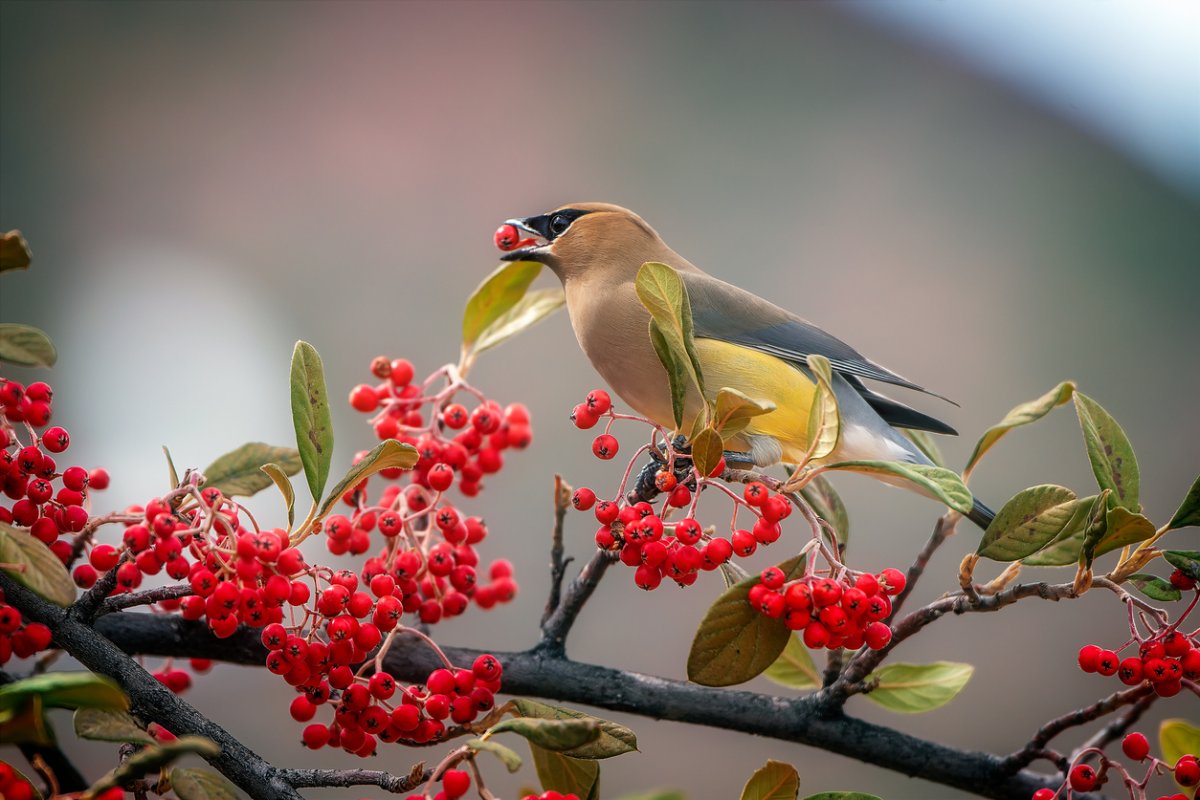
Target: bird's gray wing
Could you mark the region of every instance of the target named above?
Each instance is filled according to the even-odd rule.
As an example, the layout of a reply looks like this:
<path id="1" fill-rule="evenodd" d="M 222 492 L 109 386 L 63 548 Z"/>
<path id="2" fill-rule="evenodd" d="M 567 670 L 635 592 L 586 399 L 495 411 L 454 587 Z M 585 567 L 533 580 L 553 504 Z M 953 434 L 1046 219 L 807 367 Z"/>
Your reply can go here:
<path id="1" fill-rule="evenodd" d="M 726 341 L 760 351 L 792 363 L 806 364 L 809 354 L 823 355 L 830 361 L 831 367 L 849 378 L 868 378 L 922 392 L 949 402 L 953 402 L 871 361 L 850 346 L 812 324 L 747 291 L 701 272 L 680 271 L 680 276 L 687 290 L 691 304 L 695 336 Z M 861 394 L 869 392 L 860 380 L 854 381 Z M 902 405 L 888 399 L 889 404 Z"/>

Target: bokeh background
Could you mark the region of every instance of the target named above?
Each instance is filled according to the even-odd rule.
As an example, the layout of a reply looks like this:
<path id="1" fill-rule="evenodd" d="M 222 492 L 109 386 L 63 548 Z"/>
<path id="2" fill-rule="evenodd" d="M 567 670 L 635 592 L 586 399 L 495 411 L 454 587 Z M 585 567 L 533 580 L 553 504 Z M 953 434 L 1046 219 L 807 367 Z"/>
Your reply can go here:
<path id="1" fill-rule="evenodd" d="M 692 261 L 812 319 L 882 363 L 959 401 L 961 408 L 913 398 L 964 433 L 942 447 L 960 467 L 978 434 L 1011 407 L 1070 377 L 1117 416 L 1139 451 L 1146 513 L 1162 524 L 1200 469 L 1200 326 L 1200 19 L 1190 2 L 623 3 L 619 2 L 0 3 L 0 225 L 21 228 L 34 248 L 34 269 L 0 282 L 2 319 L 41 325 L 57 342 L 56 419 L 71 427 L 75 459 L 114 474 L 103 508 L 144 501 L 166 487 L 160 445 L 195 467 L 245 441 L 291 442 L 286 371 L 293 342 L 302 337 L 320 348 L 333 397 L 366 379 L 373 355 L 409 356 L 425 371 L 456 358 L 462 301 L 497 261 L 490 235 L 500 221 L 577 200 L 608 200 L 635 208 Z M 620 474 L 590 457 L 590 436 L 572 429 L 566 414 L 596 382 L 562 315 L 484 357 L 472 377 L 493 397 L 530 405 L 536 441 L 468 507 L 484 512 L 494 532 L 484 551 L 515 561 L 523 592 L 513 605 L 439 626 L 443 641 L 513 650 L 533 643 L 545 593 L 552 474 L 611 493 Z M 1073 668 L 1078 645 L 1124 642 L 1122 608 L 1105 592 L 1049 608 L 1032 600 L 999 614 L 945 620 L 897 652 L 896 659 L 973 661 L 978 672 L 955 703 L 922 717 L 896 717 L 855 699 L 849 712 L 966 748 L 1006 752 L 1022 744 L 1042 721 L 1112 691 L 1115 684 Z M 850 788 L 892 798 L 953 798 L 959 793 L 799 746 L 613 714 L 638 730 L 642 752 L 604 763 L 603 796 L 674 785 L 693 798 L 735 798 L 746 776 L 769 757 L 797 764 L 805 792 Z M 693 628 L 720 587 L 714 574 L 688 590 L 637 591 L 627 570 L 615 570 L 582 615 L 569 645 L 573 657 L 681 679 Z M 340 754 L 302 751 L 283 684 L 259 669 L 220 667 L 187 697 L 271 760 L 290 765 L 347 765 Z M 1087 494 L 1093 481 L 1070 409 L 1009 436 L 978 472 L 974 489 L 996 508 L 1021 487 L 1053 481 Z M 854 565 L 864 569 L 908 564 L 938 515 L 929 502 L 850 475 L 837 482 L 851 509 Z M 969 525 L 936 556 L 919 596 L 928 600 L 953 586 L 957 562 L 978 543 Z M 337 405 L 335 472 L 372 439 L 360 416 Z M 371 765 L 401 771 L 430 754 L 385 747 Z M 574 516 L 567 531 L 571 555 L 587 557 L 594 525 Z M 90 771 L 111 766 L 112 747 L 68 742 Z M 531 766 L 515 778 L 487 769 L 501 793 L 534 781 Z M 1156 713 L 1197 716 L 1194 699 L 1179 698 Z M 273 496 L 255 501 L 260 519 L 280 514 Z M 797 529 L 763 560 L 781 561 Z"/>

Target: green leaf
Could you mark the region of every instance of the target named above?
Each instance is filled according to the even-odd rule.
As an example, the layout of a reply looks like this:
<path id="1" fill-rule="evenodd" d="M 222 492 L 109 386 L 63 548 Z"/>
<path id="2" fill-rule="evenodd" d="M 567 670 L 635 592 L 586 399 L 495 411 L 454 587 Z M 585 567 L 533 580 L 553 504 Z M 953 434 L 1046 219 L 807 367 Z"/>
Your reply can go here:
<path id="1" fill-rule="evenodd" d="M 1106 488 L 1099 494 L 1089 510 L 1088 517 L 1083 530 L 1083 537 L 1078 564 L 1090 569 L 1097 554 L 1097 548 L 1107 532 L 1107 515 L 1109 499 L 1112 493 L 1110 489 Z"/>
<path id="2" fill-rule="evenodd" d="M 479 334 L 473 349 L 476 354 L 497 346 L 536 324 L 565 305 L 565 293 L 561 287 L 527 291 L 524 296 L 508 310 L 500 315 Z"/>
<path id="3" fill-rule="evenodd" d="M 809 652 L 797 635 L 791 635 L 783 651 L 771 666 L 763 673 L 763 677 L 779 685 L 794 689 L 802 689 L 819 688 L 822 683 L 822 677 Z"/>
<path id="4" fill-rule="evenodd" d="M 239 797 L 236 787 L 222 775 L 214 770 L 202 768 L 174 768 L 170 775 L 172 789 L 180 800 L 235 800 Z"/>
<path id="5" fill-rule="evenodd" d="M 36 327 L 14 323 L 0 323 L 0 361 L 23 367 L 39 367 L 48 368 L 54 366 L 57 360 L 57 351 L 46 333 Z"/>
<path id="6" fill-rule="evenodd" d="M 1192 526 L 1200 526 L 1200 476 L 1198 476 L 1189 490 L 1183 501 L 1167 525 L 1168 530 Z"/>
<path id="7" fill-rule="evenodd" d="M 668 265 L 656 262 L 646 262 L 640 267 L 635 283 L 635 289 L 640 300 L 659 327 L 661 333 L 675 360 L 681 364 L 702 397 L 704 393 L 703 375 L 694 344 L 691 307 L 686 288 L 676 271 Z"/>
<path id="8" fill-rule="evenodd" d="M 671 396 L 673 418 L 677 428 L 682 427 L 688 384 L 688 377 L 682 361 L 676 358 L 658 324 L 655 320 L 651 319 L 649 323 L 649 335 L 655 351 L 667 374 Z M 705 416 L 703 411 L 700 416 Z"/>
<path id="9" fill-rule="evenodd" d="M 1071 490 L 1055 485 L 1039 485 L 1021 491 L 1007 502 L 988 526 L 977 551 L 977 555 L 998 561 L 1009 562 L 1024 558 L 1036 552 L 1058 537 L 1070 523 L 1080 503 Z"/>
<path id="10" fill-rule="evenodd" d="M 288 474 L 283 467 L 276 463 L 266 463 L 259 468 L 277 487 L 285 500 L 289 530 L 294 522 L 295 493 L 291 482 L 288 478 Z"/>
<path id="11" fill-rule="evenodd" d="M 113 787 L 158 771 L 180 757 L 193 753 L 205 757 L 211 757 L 220 753 L 220 746 L 205 737 L 193 736 L 183 736 L 168 743 L 153 747 L 147 747 L 133 754 L 118 767 L 108 773 L 90 787 L 88 791 L 94 796 Z"/>
<path id="12" fill-rule="evenodd" d="M 1090 512 L 1098 497 L 1096 495 L 1078 499 L 1076 507 L 1071 519 L 1056 538 L 1049 544 L 1022 561 L 1027 566 L 1066 566 L 1076 564 L 1082 547 L 1084 534 Z"/>
<path id="13" fill-rule="evenodd" d="M 565 794 L 574 794 L 582 800 L 599 800 L 599 777 L 600 767 L 596 760 L 574 758 L 538 747 L 531 742 L 530 747 L 534 764 L 543 790 L 553 790 Z"/>
<path id="14" fill-rule="evenodd" d="M 828 359 L 818 354 L 811 354 L 806 357 L 808 369 L 816 383 L 816 394 L 810 409 L 806 439 L 811 449 L 810 459 L 823 459 L 835 450 L 840 436 L 840 417 L 836 398 L 832 385 L 832 372 Z"/>
<path id="15" fill-rule="evenodd" d="M 113 680 L 105 676 L 83 671 L 45 673 L 34 676 L 0 687 L 0 711 L 15 707 L 31 696 L 38 696 L 47 708 L 91 708 L 119 710 L 123 711 L 129 708 L 128 698 Z"/>
<path id="16" fill-rule="evenodd" d="M 1163 761 L 1173 767 L 1180 757 L 1187 754 L 1200 755 L 1200 728 L 1184 719 L 1175 718 L 1163 720 L 1160 725 L 1159 732 L 1159 743 Z"/>
<path id="17" fill-rule="evenodd" d="M 1039 420 L 1055 408 L 1064 404 L 1070 400 L 1076 388 L 1072 381 L 1064 381 L 1049 392 L 1034 400 L 1019 405 L 1010 410 L 1000 422 L 987 430 L 979 440 L 963 472 L 964 480 L 969 479 L 970 474 L 984 454 L 1010 430 Z"/>
<path id="18" fill-rule="evenodd" d="M 141 744 L 155 744 L 156 740 L 140 727 L 127 712 L 111 709 L 81 708 L 75 711 L 73 722 L 76 735 L 84 739 L 115 742 L 125 742 Z"/>
<path id="19" fill-rule="evenodd" d="M 516 772 L 522 765 L 522 760 L 516 752 L 505 746 L 495 741 L 476 738 L 468 741 L 464 744 L 474 752 L 485 751 L 491 753 L 499 759 L 510 773 Z"/>
<path id="20" fill-rule="evenodd" d="M 826 465 L 825 469 L 851 471 L 876 476 L 881 475 L 899 477 L 915 485 L 942 502 L 950 508 L 963 514 L 968 514 L 972 510 L 973 500 L 972 495 L 958 475 L 951 470 L 939 467 L 886 461 L 864 460 L 853 460 Z"/>
<path id="21" fill-rule="evenodd" d="M 937 442 L 929 432 L 915 429 L 902 429 L 901 432 L 932 462 L 937 466 L 942 467 L 946 466 L 944 457 Z"/>
<path id="22" fill-rule="evenodd" d="M 693 463 L 700 475 L 709 476 L 718 467 L 723 456 L 723 443 L 720 435 L 712 427 L 705 427 L 690 443 Z"/>
<path id="23" fill-rule="evenodd" d="M 869 677 L 880 680 L 878 686 L 864 696 L 889 710 L 899 713 L 924 713 L 943 706 L 951 701 L 966 685 L 975 669 L 971 664 L 946 662 L 936 662 L 931 664 L 919 665 L 898 663 L 885 666 Z"/>
<path id="24" fill-rule="evenodd" d="M 565 752 L 577 748 L 598 738 L 600 734 L 599 721 L 583 719 L 546 719 L 530 717 L 516 717 L 503 720 L 489 729 L 492 734 L 508 731 L 514 732 L 540 747 L 557 752 Z"/>
<path id="25" fill-rule="evenodd" d="M 637 741 L 635 733 L 627 727 L 568 708 L 553 706 L 524 698 L 515 698 L 511 701 L 522 717 L 557 720 L 565 719 L 594 721 L 599 727 L 600 735 L 595 739 L 565 752 L 572 757 L 588 759 L 602 759 L 637 750 Z"/>
<path id="26" fill-rule="evenodd" d="M 0 272 L 28 269 L 31 263 L 31 252 L 28 245 L 19 230 L 14 229 L 0 236 Z"/>
<path id="27" fill-rule="evenodd" d="M 62 561 L 42 542 L 27 532 L 0 521 L 0 564 L 22 565 L 20 569 L 4 568 L 5 572 L 11 577 L 45 599 L 64 607 L 72 603 L 76 596 L 76 587 Z"/>
<path id="28" fill-rule="evenodd" d="M 297 447 L 314 503 L 319 501 L 328 479 L 334 443 L 331 418 L 322 361 L 316 349 L 308 342 L 298 341 L 293 352 L 290 378 L 292 414 L 296 433 Z"/>
<path id="29" fill-rule="evenodd" d="M 170 489 L 178 488 L 180 482 L 178 474 L 172 457 L 168 448 L 164 445 L 162 449 L 167 462 L 169 475 Z"/>
<path id="30" fill-rule="evenodd" d="M 769 401 L 753 399 L 738 390 L 728 387 L 724 387 L 718 390 L 715 403 L 714 426 L 724 441 L 728 441 L 745 429 L 752 418 L 775 411 L 776 406 Z"/>
<path id="31" fill-rule="evenodd" d="M 831 483 L 822 475 L 818 474 L 809 480 L 800 491 L 801 496 L 806 500 L 820 518 L 831 524 L 836 531 L 839 545 L 843 546 L 848 542 L 849 530 L 848 513 L 842 500 Z"/>
<path id="32" fill-rule="evenodd" d="M 1130 511 L 1120 505 L 1106 510 L 1106 530 L 1095 549 L 1095 557 L 1147 539 L 1154 535 L 1155 528 L 1152 522 L 1142 514 Z"/>
<path id="33" fill-rule="evenodd" d="M 380 443 L 349 470 L 343 479 L 336 484 L 319 508 L 318 518 L 323 518 L 340 498 L 348 491 L 373 474 L 386 469 L 411 469 L 419 459 L 419 452 L 412 446 L 393 439 L 389 439 Z"/>
<path id="34" fill-rule="evenodd" d="M 1082 393 L 1076 392 L 1074 399 L 1090 462 L 1099 487 L 1112 489 L 1111 502 L 1135 512 L 1140 511 L 1139 497 L 1139 470 L 1132 446 L 1118 423 L 1096 402 Z"/>
<path id="35" fill-rule="evenodd" d="M 1177 601 L 1182 598 L 1181 591 L 1173 586 L 1170 582 L 1160 577 L 1143 573 L 1139 573 L 1128 576 L 1127 581 L 1135 586 L 1142 594 L 1151 599 L 1164 602 Z"/>
<path id="36" fill-rule="evenodd" d="M 767 670 L 785 649 L 792 634 L 781 619 L 768 617 L 753 608 L 748 601 L 749 588 L 761 581 L 756 574 L 724 591 L 709 609 L 694 638 L 687 662 L 687 673 L 690 680 L 705 686 L 728 686 L 745 682 Z M 801 574 L 804 567 L 804 557 L 798 556 L 779 565 L 789 581 Z"/>
<path id="37" fill-rule="evenodd" d="M 1166 561 L 1192 579 L 1200 581 L 1200 551 L 1167 550 L 1163 552 L 1163 556 Z"/>
<path id="38" fill-rule="evenodd" d="M 462 328 L 463 346 L 464 351 L 470 351 L 489 327 L 517 305 L 542 269 L 542 263 L 528 261 L 504 262 L 481 282 L 469 298 L 464 311 Z"/>
<path id="39" fill-rule="evenodd" d="M 798 773 L 792 765 L 769 759 L 764 766 L 755 771 L 745 785 L 740 796 L 740 800 L 797 800 L 800 782 Z"/>
<path id="40" fill-rule="evenodd" d="M 827 792 L 823 792 L 808 796 L 803 800 L 882 800 L 878 796 L 861 792 L 845 791 L 831 791 Z"/>
<path id="41" fill-rule="evenodd" d="M 204 486 L 218 488 L 227 496 L 251 496 L 271 485 L 273 480 L 262 468 L 264 464 L 273 463 L 287 476 L 298 474 L 302 467 L 299 453 L 293 448 L 275 447 L 259 442 L 251 442 L 223 455 L 210 464 L 203 472 L 206 479 Z"/>

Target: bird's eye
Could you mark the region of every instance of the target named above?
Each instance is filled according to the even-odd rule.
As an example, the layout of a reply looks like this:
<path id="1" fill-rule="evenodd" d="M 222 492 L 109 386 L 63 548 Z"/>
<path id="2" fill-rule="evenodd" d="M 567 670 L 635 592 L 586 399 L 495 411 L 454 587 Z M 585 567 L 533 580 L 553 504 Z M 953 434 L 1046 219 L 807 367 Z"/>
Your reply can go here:
<path id="1" fill-rule="evenodd" d="M 550 219 L 549 226 L 550 232 L 555 236 L 561 235 L 571 224 L 572 220 L 563 214 L 556 214 Z"/>

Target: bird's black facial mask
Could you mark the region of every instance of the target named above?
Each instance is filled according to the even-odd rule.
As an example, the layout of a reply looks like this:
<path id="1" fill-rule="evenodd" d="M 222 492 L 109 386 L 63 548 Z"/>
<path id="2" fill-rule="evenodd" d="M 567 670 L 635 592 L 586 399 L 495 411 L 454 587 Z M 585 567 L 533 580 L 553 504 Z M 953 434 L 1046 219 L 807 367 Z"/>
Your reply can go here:
<path id="1" fill-rule="evenodd" d="M 505 222 L 536 237 L 533 244 L 510 251 L 501 256 L 502 261 L 542 261 L 541 255 L 547 250 L 555 240 L 567 232 L 574 221 L 590 212 L 582 210 L 566 208 L 546 214 L 522 219 L 510 219 Z"/>

